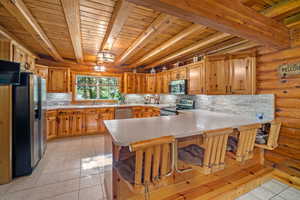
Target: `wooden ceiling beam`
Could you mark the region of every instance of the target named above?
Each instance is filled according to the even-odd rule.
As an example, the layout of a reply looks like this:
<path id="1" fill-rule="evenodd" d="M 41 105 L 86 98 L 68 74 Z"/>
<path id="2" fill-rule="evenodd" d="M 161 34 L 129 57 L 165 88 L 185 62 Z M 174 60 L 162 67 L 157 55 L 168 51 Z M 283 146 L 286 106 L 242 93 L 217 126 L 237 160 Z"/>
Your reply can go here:
<path id="1" fill-rule="evenodd" d="M 215 29 L 221 32 L 227 33 L 247 39 L 251 41 L 277 49 L 282 49 L 290 47 L 290 38 L 288 29 L 284 25 L 279 23 L 276 21 L 256 12 L 252 9 L 244 5 L 238 0 L 201 0 L 203 1 L 193 0 L 178 1 L 170 0 L 127 0 L 127 1 L 159 11 L 183 19 Z"/>
<path id="2" fill-rule="evenodd" d="M 143 64 L 150 59 L 155 56 L 159 54 L 168 48 L 192 34 L 196 32 L 200 32 L 199 33 L 206 30 L 207 28 L 201 25 L 195 24 L 194 24 L 185 29 L 167 41 L 157 47 L 145 55 L 134 63 L 129 66 L 125 67 L 128 68 L 135 68 Z"/>
<path id="3" fill-rule="evenodd" d="M 175 59 L 182 57 L 191 53 L 197 50 L 208 47 L 210 45 L 212 45 L 218 42 L 223 41 L 232 37 L 234 37 L 229 34 L 225 33 L 217 33 L 210 36 L 191 45 L 178 51 L 163 58 L 143 68 L 144 69 L 148 69 L 153 68 L 166 63 Z"/>
<path id="4" fill-rule="evenodd" d="M 175 20 L 175 17 L 168 15 L 164 14 L 160 14 L 148 27 L 133 43 L 118 59 L 115 64 L 117 65 L 121 65 L 127 61 L 131 56 L 146 45 L 157 36 L 157 35 L 161 33 L 172 25 L 172 21 Z"/>
<path id="5" fill-rule="evenodd" d="M 119 0 L 115 8 L 105 35 L 100 48 L 102 50 L 111 50 L 112 47 L 118 36 L 130 13 L 133 9 L 134 5 L 124 0 Z"/>
<path id="6" fill-rule="evenodd" d="M 284 1 L 279 1 L 279 2 L 275 4 L 271 7 L 262 11 L 261 14 L 265 15 L 265 16 L 273 18 L 292 11 L 300 8 L 300 0 L 282 0 Z"/>
<path id="7" fill-rule="evenodd" d="M 8 10 L 10 14 L 16 18 L 17 20 L 25 29 L 27 31 L 31 34 L 33 38 L 37 40 L 41 46 L 42 47 L 56 60 L 59 61 L 63 61 L 63 59 L 59 54 L 56 49 L 40 26 L 37 21 L 30 12 L 22 0 L 13 0 L 15 1 L 7 0 L 0 0 L 0 3 Z"/>
<path id="8" fill-rule="evenodd" d="M 81 38 L 80 19 L 80 13 L 79 0 L 61 0 L 65 16 L 68 26 L 69 32 L 73 47 L 75 56 L 78 63 L 83 63 L 84 59 L 82 47 Z"/>

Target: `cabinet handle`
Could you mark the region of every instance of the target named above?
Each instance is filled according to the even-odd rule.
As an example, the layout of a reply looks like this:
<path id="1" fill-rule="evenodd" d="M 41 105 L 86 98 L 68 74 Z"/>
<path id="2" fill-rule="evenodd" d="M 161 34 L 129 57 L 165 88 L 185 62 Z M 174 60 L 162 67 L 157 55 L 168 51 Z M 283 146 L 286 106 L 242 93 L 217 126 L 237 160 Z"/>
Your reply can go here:
<path id="1" fill-rule="evenodd" d="M 228 86 L 226 84 L 226 94 L 228 91 Z"/>

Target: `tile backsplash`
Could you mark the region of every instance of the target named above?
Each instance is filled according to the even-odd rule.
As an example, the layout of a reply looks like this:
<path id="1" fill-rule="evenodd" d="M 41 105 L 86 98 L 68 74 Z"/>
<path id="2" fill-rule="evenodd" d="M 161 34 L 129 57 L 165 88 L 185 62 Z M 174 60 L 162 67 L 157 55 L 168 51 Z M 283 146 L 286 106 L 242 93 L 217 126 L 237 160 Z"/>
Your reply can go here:
<path id="1" fill-rule="evenodd" d="M 72 93 L 48 93 L 47 96 L 47 104 L 48 106 L 55 105 L 66 105 L 71 104 L 72 98 Z"/>
<path id="2" fill-rule="evenodd" d="M 195 105 L 196 109 L 201 109 L 220 112 L 229 113 L 246 116 L 247 117 L 254 118 L 258 115 L 263 114 L 265 119 L 270 120 L 274 119 L 275 106 L 274 104 L 275 100 L 275 96 L 271 94 L 264 95 L 203 95 L 187 96 L 195 101 Z"/>
<path id="3" fill-rule="evenodd" d="M 201 109 L 234 114 L 241 115 L 252 118 L 263 113 L 265 119 L 270 120 L 274 119 L 275 105 L 274 106 L 275 96 L 271 94 L 261 95 L 169 95 L 162 94 L 160 97 L 160 104 L 174 104 L 183 98 L 186 98 L 195 100 L 195 109 Z M 46 103 L 49 105 L 64 105 L 71 104 L 72 98 L 72 93 L 49 93 L 47 97 L 48 102 Z M 144 103 L 144 95 L 136 94 L 126 94 L 125 97 L 125 103 L 135 103 L 140 104 Z"/>

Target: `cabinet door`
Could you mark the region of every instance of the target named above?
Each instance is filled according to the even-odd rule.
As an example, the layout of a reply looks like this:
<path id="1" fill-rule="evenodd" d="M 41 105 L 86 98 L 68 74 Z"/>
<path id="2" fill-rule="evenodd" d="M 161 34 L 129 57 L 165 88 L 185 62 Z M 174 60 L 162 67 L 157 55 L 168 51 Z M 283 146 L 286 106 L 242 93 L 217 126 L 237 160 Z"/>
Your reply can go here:
<path id="1" fill-rule="evenodd" d="M 178 79 L 177 77 L 178 80 L 183 80 L 187 79 L 187 71 L 185 67 L 181 67 L 183 68 L 179 68 L 177 74 Z"/>
<path id="2" fill-rule="evenodd" d="M 83 135 L 84 133 L 84 115 L 82 111 L 74 111 L 72 114 L 70 121 L 71 119 L 71 134 L 74 135 Z"/>
<path id="3" fill-rule="evenodd" d="M 69 84 L 69 73 L 68 69 L 60 69 L 54 68 L 56 69 L 50 68 L 48 70 L 48 92 L 51 92 L 64 93 L 68 92 Z"/>
<path id="4" fill-rule="evenodd" d="M 105 108 L 107 109 L 100 109 L 99 112 L 99 124 L 97 125 L 99 125 L 98 129 L 99 127 L 99 132 L 102 133 L 106 132 L 106 128 L 104 122 L 104 120 L 113 120 L 114 118 L 114 109 L 110 108 Z"/>
<path id="5" fill-rule="evenodd" d="M 168 94 L 169 92 L 169 87 L 170 77 L 170 73 L 166 71 L 167 72 L 163 72 L 162 75 L 162 92 L 160 93 Z"/>
<path id="6" fill-rule="evenodd" d="M 94 133 L 98 133 L 99 132 L 98 127 L 99 115 L 97 110 L 88 110 L 87 112 L 86 110 L 85 117 L 85 133 L 90 134 Z"/>
<path id="7" fill-rule="evenodd" d="M 55 114 L 49 113 L 47 113 L 46 116 L 46 124 L 47 140 L 49 140 L 57 137 L 57 117 L 55 112 Z"/>
<path id="8" fill-rule="evenodd" d="M 162 86 L 163 88 L 162 81 L 162 74 L 160 73 L 159 72 L 156 76 L 156 94 L 161 94 L 162 92 Z"/>
<path id="9" fill-rule="evenodd" d="M 71 120 L 70 120 L 71 118 L 70 113 L 64 112 L 59 112 L 58 117 L 59 122 L 58 125 L 58 136 L 61 137 L 65 137 L 71 135 Z"/>
<path id="10" fill-rule="evenodd" d="M 178 80 L 179 79 L 179 75 L 177 69 L 176 70 L 172 70 L 170 73 L 170 77 L 172 81 L 174 80 Z"/>
<path id="11" fill-rule="evenodd" d="M 253 67 L 255 67 L 255 57 L 247 56 L 232 56 L 230 60 L 230 81 L 229 92 L 232 94 L 255 94 L 255 75 L 255 71 L 253 71 Z"/>
<path id="12" fill-rule="evenodd" d="M 136 93 L 141 94 L 145 93 L 146 80 L 145 75 L 146 74 L 136 74 Z"/>
<path id="13" fill-rule="evenodd" d="M 200 62 L 198 63 L 193 65 L 189 67 L 188 72 L 189 86 L 188 93 L 191 94 L 203 94 L 205 89 L 205 62 Z"/>
<path id="14" fill-rule="evenodd" d="M 146 78 L 147 80 L 147 93 L 154 94 L 156 89 L 156 75 L 154 74 L 148 74 Z"/>
<path id="15" fill-rule="evenodd" d="M 135 93 L 136 91 L 136 75 L 133 73 L 125 73 L 124 76 L 124 93 L 131 94 L 131 93 Z"/>
<path id="16" fill-rule="evenodd" d="M 206 65 L 206 86 L 207 94 L 213 94 L 211 95 L 218 94 L 227 94 L 229 90 L 229 62 L 227 58 L 223 56 L 224 57 L 209 57 L 206 62 L 205 67 Z"/>

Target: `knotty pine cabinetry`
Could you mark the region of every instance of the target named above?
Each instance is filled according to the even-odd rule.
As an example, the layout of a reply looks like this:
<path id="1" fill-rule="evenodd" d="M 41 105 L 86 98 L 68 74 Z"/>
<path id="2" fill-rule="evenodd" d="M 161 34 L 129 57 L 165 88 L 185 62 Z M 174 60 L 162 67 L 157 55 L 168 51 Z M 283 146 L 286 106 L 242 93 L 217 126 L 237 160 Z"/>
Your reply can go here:
<path id="1" fill-rule="evenodd" d="M 146 74 L 146 93 L 149 94 L 155 94 L 156 92 L 156 74 Z"/>
<path id="2" fill-rule="evenodd" d="M 70 90 L 70 71 L 68 68 L 56 67 L 49 67 L 48 70 L 48 76 L 47 89 L 49 93 L 68 93 Z"/>
<path id="3" fill-rule="evenodd" d="M 190 64 L 185 66 L 154 74 L 126 73 L 124 75 L 124 93 L 129 94 L 165 94 L 169 93 L 169 82 L 175 80 L 181 80 L 188 79 L 188 94 L 194 95 L 199 94 L 217 95 L 238 94 L 255 94 L 256 90 L 256 57 L 255 52 L 245 52 L 243 53 L 239 53 L 222 55 L 206 56 L 202 61 Z"/>
<path id="4" fill-rule="evenodd" d="M 205 62 L 203 61 L 201 62 L 195 63 L 188 65 L 187 69 L 188 83 L 188 94 L 194 95 L 195 94 L 204 94 L 205 90 Z"/>
<path id="5" fill-rule="evenodd" d="M 160 116 L 160 109 L 158 108 L 153 107 L 149 107 L 137 106 L 132 108 L 133 112 L 133 117 L 136 118 L 142 118 L 153 117 Z"/>
<path id="6" fill-rule="evenodd" d="M 98 134 L 105 133 L 106 129 L 104 124 L 104 120 L 111 120 L 115 118 L 115 108 L 87 108 L 83 109 L 68 109 L 48 110 L 45 115 L 46 115 L 46 124 L 47 138 L 48 140 L 56 138 L 64 137 L 79 136 L 93 134 Z M 134 118 L 142 118 L 160 116 L 160 109 L 158 108 L 147 106 L 137 106 L 132 108 Z"/>
<path id="7" fill-rule="evenodd" d="M 35 59 L 37 59 L 33 55 L 28 53 L 25 49 L 15 44 L 13 44 L 13 62 L 19 62 L 21 65 L 21 69 L 25 71 L 34 71 L 35 67 Z"/>

